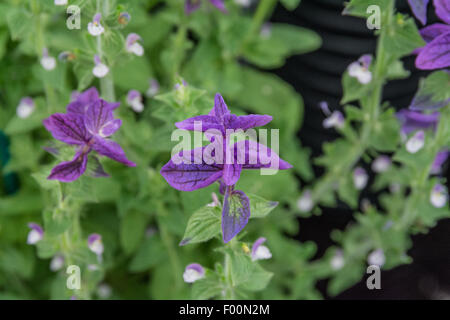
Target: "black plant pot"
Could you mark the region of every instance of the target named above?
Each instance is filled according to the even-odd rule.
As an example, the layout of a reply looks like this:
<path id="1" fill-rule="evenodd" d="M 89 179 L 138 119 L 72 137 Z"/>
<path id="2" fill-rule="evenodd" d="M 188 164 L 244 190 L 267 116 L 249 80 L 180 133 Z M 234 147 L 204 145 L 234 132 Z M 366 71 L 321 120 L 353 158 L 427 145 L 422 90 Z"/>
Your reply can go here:
<path id="1" fill-rule="evenodd" d="M 303 144 L 311 149 L 314 157 L 321 154 L 323 142 L 337 139 L 337 134 L 332 130 L 323 129 L 322 124 L 324 116 L 318 107 L 319 101 L 327 101 L 332 109 L 340 109 L 339 101 L 342 96 L 341 77 L 348 65 L 366 53 L 374 53 L 376 46 L 376 39 L 372 30 L 368 30 L 365 20 L 341 15 L 344 5 L 344 0 L 302 0 L 300 6 L 292 12 L 286 11 L 281 5 L 276 8 L 272 21 L 292 24 L 312 29 L 322 37 L 323 44 L 319 50 L 308 54 L 291 57 L 283 67 L 274 72 L 291 84 L 303 97 L 305 104 L 304 122 L 299 136 Z M 448 241 L 448 232 L 450 228 L 450 219 L 442 222 L 427 235 L 413 237 L 413 247 L 408 254 L 414 258 L 414 264 L 399 267 L 383 273 L 383 290 L 368 290 L 364 279 L 352 288 L 340 294 L 337 299 L 379 298 L 384 299 L 408 299 L 435 298 L 444 288 L 450 289 L 450 245 Z M 301 219 L 301 231 L 298 237 L 300 241 L 312 240 L 318 244 L 318 252 L 316 257 L 320 257 L 329 246 L 333 244 L 328 234 L 334 229 L 343 229 L 352 219 L 352 211 L 342 203 L 335 208 L 325 208 L 321 216 Z M 383 101 L 389 101 L 398 109 L 407 107 L 417 89 L 419 78 L 427 74 L 414 68 L 414 56 L 404 58 L 405 68 L 411 72 L 411 76 L 407 79 L 389 82 L 383 92 Z M 411 15 L 406 1 L 397 1 L 397 10 Z M 326 297 L 326 282 L 319 282 L 318 287 Z M 316 174 L 322 173 L 320 168 L 315 168 Z M 430 12 L 430 21 L 433 20 L 433 12 Z M 362 195 L 371 198 L 371 194 Z"/>

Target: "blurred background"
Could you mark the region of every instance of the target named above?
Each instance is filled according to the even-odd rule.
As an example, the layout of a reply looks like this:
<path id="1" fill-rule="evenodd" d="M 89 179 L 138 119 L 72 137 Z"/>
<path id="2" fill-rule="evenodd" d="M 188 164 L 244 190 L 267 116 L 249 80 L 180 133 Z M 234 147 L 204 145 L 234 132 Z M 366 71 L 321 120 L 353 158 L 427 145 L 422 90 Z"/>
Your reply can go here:
<path id="1" fill-rule="evenodd" d="M 313 156 L 321 155 L 322 143 L 333 140 L 337 137 L 334 130 L 327 130 L 322 127 L 323 116 L 321 112 L 317 112 L 319 101 L 327 101 L 331 109 L 340 109 L 339 101 L 342 96 L 341 76 L 349 64 L 359 58 L 362 54 L 375 52 L 376 38 L 371 30 L 367 29 L 365 20 L 341 14 L 345 0 L 302 0 L 298 8 L 290 12 L 278 4 L 271 21 L 298 25 L 315 31 L 322 37 L 323 43 L 320 49 L 311 53 L 290 57 L 285 65 L 274 72 L 288 82 L 302 95 L 305 105 L 304 121 L 299 136 L 303 144 L 311 149 Z M 356 285 L 335 297 L 334 299 L 431 299 L 450 299 L 450 242 L 448 237 L 450 230 L 450 218 L 441 221 L 426 235 L 413 236 L 413 248 L 407 253 L 415 260 L 412 264 L 404 265 L 382 273 L 382 282 L 390 284 L 382 286 L 382 290 L 367 290 L 365 277 Z M 301 241 L 313 240 L 318 246 L 316 257 L 320 257 L 333 242 L 328 235 L 334 229 L 344 229 L 353 219 L 351 210 L 341 202 L 337 208 L 323 208 L 323 215 L 300 219 L 301 230 L 297 238 Z M 414 68 L 414 55 L 403 59 L 405 68 L 412 73 L 408 79 L 391 81 L 385 88 L 383 98 L 390 101 L 398 110 L 408 107 L 417 89 L 419 79 L 428 73 Z M 412 15 L 406 0 L 396 1 L 398 11 Z M 438 21 L 433 10 L 428 10 L 429 23 Z M 326 296 L 326 281 L 318 282 L 319 290 Z M 374 197 L 367 193 L 362 195 L 374 201 Z M 320 168 L 314 167 L 316 175 L 321 174 Z"/>

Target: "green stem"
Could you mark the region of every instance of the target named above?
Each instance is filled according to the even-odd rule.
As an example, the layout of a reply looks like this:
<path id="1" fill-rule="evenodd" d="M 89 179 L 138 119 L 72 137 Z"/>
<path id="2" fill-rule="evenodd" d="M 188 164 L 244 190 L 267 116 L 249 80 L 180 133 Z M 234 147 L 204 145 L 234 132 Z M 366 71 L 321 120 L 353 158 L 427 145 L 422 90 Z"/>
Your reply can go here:
<path id="1" fill-rule="evenodd" d="M 235 296 L 233 286 L 232 273 L 231 258 L 230 256 L 227 252 L 225 255 L 224 266 L 224 270 L 227 287 L 226 288 L 224 294 L 225 299 L 230 300 L 234 300 Z"/>
<path id="2" fill-rule="evenodd" d="M 100 79 L 100 89 L 102 97 L 106 100 L 111 102 L 115 100 L 115 94 L 113 78 L 112 77 L 111 71 L 104 77 Z M 109 13 L 110 7 L 109 0 L 97 0 L 96 7 L 97 5 L 97 12 L 101 12 L 104 19 Z M 103 37 L 98 35 L 97 40 L 97 52 L 101 60 L 103 59 L 102 42 Z"/>
<path id="3" fill-rule="evenodd" d="M 355 166 L 366 151 L 375 125 L 377 124 L 382 100 L 382 91 L 385 81 L 387 62 L 387 58 L 383 47 L 384 39 L 388 31 L 389 23 L 387 23 L 385 27 L 381 29 L 377 44 L 376 58 L 372 83 L 373 88 L 367 99 L 367 109 L 370 116 L 363 122 L 360 136 L 362 137 L 359 142 L 355 144 L 348 156 L 348 160 L 345 165 L 328 172 L 325 175 L 315 186 L 312 195 L 313 201 L 317 203 L 322 195 L 332 191 L 335 185 L 341 177 L 347 175 L 350 170 Z M 393 0 L 387 13 L 387 16 L 390 20 L 393 13 Z"/>
<path id="4" fill-rule="evenodd" d="M 180 281 L 177 280 L 180 279 L 182 272 L 181 266 L 178 255 L 173 243 L 173 239 L 171 235 L 167 229 L 164 223 L 157 219 L 158 224 L 158 228 L 160 232 L 163 243 L 166 248 L 168 254 L 172 269 L 175 286 L 175 292 L 179 289 L 180 285 Z M 157 207 L 158 207 L 157 215 L 163 216 L 168 214 L 162 203 L 159 203 Z"/>

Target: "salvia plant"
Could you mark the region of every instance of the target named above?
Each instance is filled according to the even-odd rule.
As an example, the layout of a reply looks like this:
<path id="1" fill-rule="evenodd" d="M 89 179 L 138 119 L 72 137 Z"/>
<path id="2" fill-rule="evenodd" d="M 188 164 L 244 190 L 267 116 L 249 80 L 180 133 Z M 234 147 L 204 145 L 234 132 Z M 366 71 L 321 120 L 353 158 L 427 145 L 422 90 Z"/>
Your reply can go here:
<path id="1" fill-rule="evenodd" d="M 342 77 L 343 96 L 340 109 L 322 100 L 316 110 L 323 115 L 323 128 L 339 133 L 337 140 L 323 144 L 323 154 L 314 160 L 296 137 L 302 121 L 303 99 L 290 85 L 268 71 L 282 66 L 288 56 L 314 51 L 322 42 L 313 31 L 290 25 L 268 22 L 277 1 L 167 0 L 118 1 L 112 0 L 8 0 L 0 3 L 0 122 L 4 147 L 0 207 L 0 299 L 321 299 L 315 283 L 328 278 L 327 293 L 333 297 L 362 279 L 368 265 L 378 265 L 383 271 L 410 262 L 411 235 L 428 231 L 438 220 L 450 216 L 442 168 L 450 152 L 450 76 L 449 72 L 450 8 L 446 0 L 408 1 L 419 23 L 396 10 L 394 0 L 377 0 L 381 15 L 375 55 L 367 53 L 349 65 Z M 334 206 L 342 202 L 354 211 L 354 221 L 343 230 L 334 230 L 330 235 L 335 244 L 317 258 L 315 242 L 300 242 L 294 239 L 299 232 L 299 218 L 321 213 L 321 208 Z M 409 78 L 401 59 L 415 54 L 417 69 L 429 70 L 408 109 L 398 110 L 382 98 L 383 89 L 388 81 Z M 342 14 L 368 19 L 371 0 L 350 0 Z M 427 26 L 427 10 L 434 10 L 441 22 Z M 299 0 L 279 1 L 289 11 L 297 7 Z M 324 174 L 314 178 L 312 164 L 323 167 Z M 360 194 L 369 190 L 376 196 L 372 204 Z M 177 149 L 179 138 L 186 138 L 188 148 Z M 259 132 L 257 139 L 248 132 Z"/>

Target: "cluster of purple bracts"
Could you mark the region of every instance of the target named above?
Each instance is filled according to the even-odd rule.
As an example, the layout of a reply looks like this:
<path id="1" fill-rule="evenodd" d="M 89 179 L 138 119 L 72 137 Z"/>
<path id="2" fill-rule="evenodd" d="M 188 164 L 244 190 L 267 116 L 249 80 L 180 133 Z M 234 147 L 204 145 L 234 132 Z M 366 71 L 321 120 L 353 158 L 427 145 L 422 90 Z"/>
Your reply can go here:
<path id="1" fill-rule="evenodd" d="M 79 178 L 86 170 L 89 152 L 95 151 L 100 155 L 105 156 L 129 166 L 135 166 L 135 164 L 127 159 L 125 154 L 119 144 L 109 139 L 107 139 L 120 128 L 122 123 L 121 119 L 114 119 L 113 111 L 118 107 L 120 103 L 110 103 L 100 98 L 96 88 L 91 88 L 81 94 L 67 106 L 67 113 L 55 113 L 43 121 L 44 126 L 52 134 L 54 138 L 70 145 L 76 146 L 77 150 L 74 157 L 71 161 L 63 162 L 53 168 L 48 178 L 58 180 L 64 182 L 71 182 Z"/>
<path id="2" fill-rule="evenodd" d="M 421 35 L 426 43 L 425 47 L 420 48 L 415 51 L 418 55 L 416 61 L 417 68 L 427 70 L 440 69 L 450 67 L 450 1 L 446 0 L 433 0 L 436 14 L 443 23 L 437 23 L 427 26 L 420 30 Z M 427 21 L 427 6 L 430 0 L 408 0 L 410 6 L 414 14 L 421 23 L 425 25 Z"/>
<path id="3" fill-rule="evenodd" d="M 278 170 L 288 169 L 293 166 L 281 159 L 267 147 L 255 141 L 245 140 L 239 141 L 228 147 L 229 135 L 229 130 L 248 129 L 265 125 L 271 121 L 273 117 L 266 115 L 248 115 L 238 116 L 231 114 L 221 95 L 217 94 L 215 98 L 215 105 L 208 115 L 201 115 L 176 123 L 177 128 L 191 131 L 200 130 L 204 132 L 215 131 L 216 135 L 210 136 L 211 144 L 207 146 L 186 151 L 182 151 L 174 156 L 161 170 L 161 174 L 173 188 L 183 191 L 191 191 L 206 187 L 217 181 L 220 183 L 220 191 L 224 196 L 224 203 L 222 211 L 222 229 L 224 242 L 228 242 L 245 227 L 250 216 L 250 200 L 243 191 L 233 189 L 243 169 L 254 169 L 269 168 L 274 163 L 278 163 Z M 219 163 L 215 162 L 216 157 L 207 157 L 204 151 L 211 147 L 216 139 L 220 139 L 226 147 L 222 147 L 224 161 Z M 269 162 L 263 160 L 263 154 L 269 158 Z M 201 128 L 196 127 L 195 123 L 201 123 Z M 231 158 L 229 162 L 227 155 Z"/>

